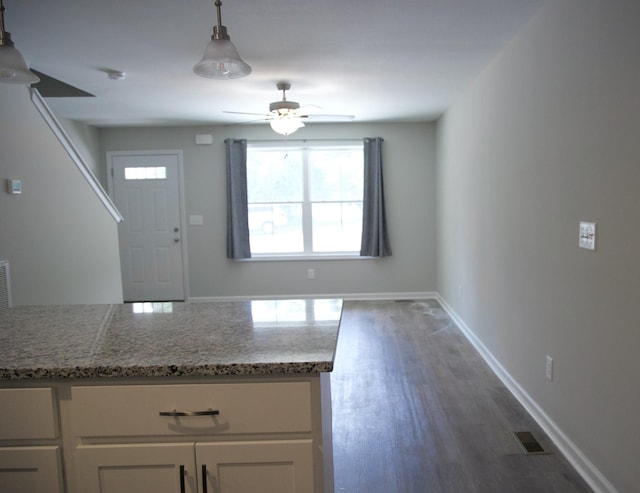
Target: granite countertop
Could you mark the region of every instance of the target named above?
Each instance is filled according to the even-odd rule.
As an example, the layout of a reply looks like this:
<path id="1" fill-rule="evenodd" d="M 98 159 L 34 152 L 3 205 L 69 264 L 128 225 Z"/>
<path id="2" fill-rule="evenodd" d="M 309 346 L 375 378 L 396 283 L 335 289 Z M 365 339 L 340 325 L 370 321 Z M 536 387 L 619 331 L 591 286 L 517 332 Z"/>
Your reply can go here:
<path id="1" fill-rule="evenodd" d="M 0 380 L 77 378 L 248 375 L 267 375 L 332 372 L 343 300 L 320 299 L 315 300 L 271 300 L 183 303 L 142 303 L 111 305 L 80 305 L 15 307 L 0 313 Z"/>

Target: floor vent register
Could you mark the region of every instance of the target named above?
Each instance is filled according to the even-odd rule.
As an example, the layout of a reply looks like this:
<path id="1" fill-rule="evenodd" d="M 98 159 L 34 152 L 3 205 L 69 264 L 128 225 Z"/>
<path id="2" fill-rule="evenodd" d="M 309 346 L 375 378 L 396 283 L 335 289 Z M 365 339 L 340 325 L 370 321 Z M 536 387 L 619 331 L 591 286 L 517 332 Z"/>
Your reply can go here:
<path id="1" fill-rule="evenodd" d="M 530 455 L 548 454 L 536 439 L 531 432 L 527 431 L 520 431 L 518 432 L 514 432 L 514 435 L 518 443 L 519 443 L 525 454 Z"/>

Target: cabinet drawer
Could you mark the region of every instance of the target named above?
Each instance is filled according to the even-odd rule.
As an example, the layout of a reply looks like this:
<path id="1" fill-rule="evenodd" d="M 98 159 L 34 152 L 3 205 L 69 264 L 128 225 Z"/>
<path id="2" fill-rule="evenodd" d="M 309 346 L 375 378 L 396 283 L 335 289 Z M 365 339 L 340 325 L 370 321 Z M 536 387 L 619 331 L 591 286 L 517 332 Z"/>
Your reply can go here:
<path id="1" fill-rule="evenodd" d="M 306 382 L 287 382 L 283 383 L 266 383 L 118 386 L 72 387 L 72 411 L 76 436 L 95 437 L 122 436 L 202 435 L 292 432 L 311 432 L 311 411 L 310 384 Z M 174 411 L 188 413 L 197 412 L 217 409 L 219 414 L 211 416 L 161 416 L 160 412 Z"/>
<path id="2" fill-rule="evenodd" d="M 61 461 L 61 452 L 59 446 L 35 446 L 31 447 L 0 447 L 0 492 L 59 493 L 63 492 Z"/>
<path id="3" fill-rule="evenodd" d="M 58 434 L 57 420 L 54 404 L 54 391 L 50 388 L 31 388 L 27 389 L 0 389 L 0 439 L 4 440 L 17 439 L 41 439 L 56 438 Z"/>

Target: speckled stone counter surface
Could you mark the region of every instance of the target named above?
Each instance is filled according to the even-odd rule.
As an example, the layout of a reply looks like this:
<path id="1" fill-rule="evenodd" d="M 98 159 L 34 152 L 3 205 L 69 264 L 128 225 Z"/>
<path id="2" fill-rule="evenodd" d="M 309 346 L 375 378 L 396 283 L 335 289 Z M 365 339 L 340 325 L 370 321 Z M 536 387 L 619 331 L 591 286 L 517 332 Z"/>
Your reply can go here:
<path id="1" fill-rule="evenodd" d="M 272 300 L 189 303 L 156 303 L 108 305 L 35 306 L 15 307 L 0 313 L 0 379 L 63 379 L 109 377 L 145 377 L 243 375 L 267 375 L 332 372 L 342 306 L 342 300 L 319 299 L 315 300 Z"/>

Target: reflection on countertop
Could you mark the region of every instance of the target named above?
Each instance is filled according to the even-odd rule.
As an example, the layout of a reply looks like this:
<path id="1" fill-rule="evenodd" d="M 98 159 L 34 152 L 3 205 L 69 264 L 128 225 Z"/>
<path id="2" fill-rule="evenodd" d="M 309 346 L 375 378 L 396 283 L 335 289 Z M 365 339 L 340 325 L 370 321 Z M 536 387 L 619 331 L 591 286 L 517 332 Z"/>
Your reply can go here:
<path id="1" fill-rule="evenodd" d="M 167 302 L 112 305 L 86 305 L 14 307 L 0 314 L 0 379 L 21 379 L 222 375 L 282 374 L 327 372 L 332 370 L 342 307 L 342 299 L 292 299 L 288 300 L 269 300 L 171 303 Z"/>

